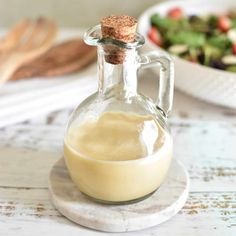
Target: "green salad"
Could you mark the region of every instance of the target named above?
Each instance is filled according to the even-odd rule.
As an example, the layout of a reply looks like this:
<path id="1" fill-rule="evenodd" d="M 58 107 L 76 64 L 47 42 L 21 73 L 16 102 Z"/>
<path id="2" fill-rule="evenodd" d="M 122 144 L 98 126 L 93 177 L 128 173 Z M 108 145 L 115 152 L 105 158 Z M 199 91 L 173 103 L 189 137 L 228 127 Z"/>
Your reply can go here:
<path id="1" fill-rule="evenodd" d="M 171 53 L 192 62 L 215 68 L 232 72 L 236 72 L 236 11 L 230 11 L 221 15 L 211 14 L 202 16 L 196 15 L 186 15 L 181 8 L 176 7 L 169 10 L 166 16 L 162 16 L 158 14 L 151 15 L 151 27 L 148 34 L 150 40 L 157 45 L 165 49 Z"/>

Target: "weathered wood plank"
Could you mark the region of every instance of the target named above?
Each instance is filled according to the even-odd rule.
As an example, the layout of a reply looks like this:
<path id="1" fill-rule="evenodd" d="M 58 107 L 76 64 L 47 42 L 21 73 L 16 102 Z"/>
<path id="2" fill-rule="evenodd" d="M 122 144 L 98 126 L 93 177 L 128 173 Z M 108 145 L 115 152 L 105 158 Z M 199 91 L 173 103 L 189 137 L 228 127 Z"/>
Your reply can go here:
<path id="1" fill-rule="evenodd" d="M 191 191 L 236 191 L 236 126 L 235 124 L 220 122 L 210 122 L 196 121 L 180 122 L 177 120 L 172 121 L 172 131 L 174 138 L 174 156 L 179 159 L 187 166 L 191 179 Z"/>
<path id="2" fill-rule="evenodd" d="M 20 235 L 28 235 L 33 232 L 34 232 L 34 235 L 42 235 L 43 232 L 48 234 L 52 233 L 52 229 L 56 229 L 57 235 L 65 235 L 70 232 L 73 235 L 84 233 L 81 235 L 104 235 L 93 231 L 91 231 L 79 226 L 76 226 L 58 213 L 50 203 L 47 189 L 35 189 L 13 188 L 0 188 L 0 223 L 1 235 L 12 235 L 21 229 Z M 233 232 L 236 232 L 236 192 L 227 192 L 223 193 L 215 192 L 210 193 L 208 192 L 204 193 L 192 192 L 183 210 L 168 223 L 143 231 L 127 234 L 131 235 L 173 235 L 173 228 L 176 236 L 185 235 L 202 235 L 202 233 L 213 232 L 215 236 L 220 232 L 224 232 L 224 235 L 233 236 Z M 31 231 L 37 226 L 37 231 Z M 62 229 L 64 228 L 68 229 L 65 231 Z M 5 230 L 6 234 L 2 234 Z"/>
<path id="3" fill-rule="evenodd" d="M 186 166 L 190 174 L 191 180 L 191 191 L 236 191 L 236 126 L 232 123 L 217 122 L 172 120 L 171 125 L 174 138 L 174 154 L 175 158 L 180 159 Z M 0 131 L 0 164 L 1 177 L 0 180 L 0 186 L 13 186 L 31 187 L 44 186 L 46 177 L 53 162 L 61 156 L 64 130 L 64 127 L 53 125 L 19 125 L 7 128 Z M 36 166 L 42 166 L 44 178 L 40 183 L 40 172 L 38 180 L 31 178 L 32 173 Z M 40 155 L 39 151 L 44 153 Z"/>
<path id="4" fill-rule="evenodd" d="M 16 147 L 29 149 L 33 150 L 48 151 L 54 151 L 62 150 L 63 139 L 65 128 L 65 126 L 47 125 L 36 125 L 22 124 L 8 127 L 4 129 L 0 129 L 0 147 L 16 148 Z"/>
<path id="5" fill-rule="evenodd" d="M 61 154 L 51 152 L 30 150 L 31 149 L 13 148 L 0 148 L 0 187 L 12 187 L 35 188 L 47 188 L 48 178 L 49 172 L 54 163 L 61 157 Z"/>

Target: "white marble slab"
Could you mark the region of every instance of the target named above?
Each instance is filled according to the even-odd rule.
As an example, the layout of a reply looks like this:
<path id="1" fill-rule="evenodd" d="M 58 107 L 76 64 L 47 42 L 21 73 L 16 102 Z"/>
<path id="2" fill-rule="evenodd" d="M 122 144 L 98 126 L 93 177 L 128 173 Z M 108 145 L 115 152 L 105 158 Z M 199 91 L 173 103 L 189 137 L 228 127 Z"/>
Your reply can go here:
<path id="1" fill-rule="evenodd" d="M 60 159 L 52 168 L 49 179 L 49 189 L 52 201 L 56 208 L 65 216 L 71 220 L 83 226 L 102 231 L 113 232 L 125 232 L 139 230 L 154 226 L 162 223 L 168 220 L 176 214 L 184 205 L 187 199 L 189 188 L 189 179 L 188 174 L 184 166 L 177 161 L 173 160 L 166 180 L 156 192 L 148 198 L 140 202 L 126 205 L 107 205 L 94 202 L 79 191 L 75 186 L 71 180 L 68 173 L 63 159 Z"/>

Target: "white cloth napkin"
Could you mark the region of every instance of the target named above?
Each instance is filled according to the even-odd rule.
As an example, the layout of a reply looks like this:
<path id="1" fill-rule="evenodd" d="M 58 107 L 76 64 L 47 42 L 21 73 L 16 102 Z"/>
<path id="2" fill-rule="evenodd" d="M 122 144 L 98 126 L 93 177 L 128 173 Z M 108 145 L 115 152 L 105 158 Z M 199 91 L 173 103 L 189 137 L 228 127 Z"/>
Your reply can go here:
<path id="1" fill-rule="evenodd" d="M 20 122 L 57 110 L 70 107 L 74 107 L 91 94 L 95 92 L 97 87 L 97 81 L 94 73 L 89 73 L 86 71 L 88 73 L 83 73 L 67 76 L 47 79 L 43 78 L 39 78 L 22 81 L 11 82 L 0 90 L 0 128 L 12 124 Z"/>

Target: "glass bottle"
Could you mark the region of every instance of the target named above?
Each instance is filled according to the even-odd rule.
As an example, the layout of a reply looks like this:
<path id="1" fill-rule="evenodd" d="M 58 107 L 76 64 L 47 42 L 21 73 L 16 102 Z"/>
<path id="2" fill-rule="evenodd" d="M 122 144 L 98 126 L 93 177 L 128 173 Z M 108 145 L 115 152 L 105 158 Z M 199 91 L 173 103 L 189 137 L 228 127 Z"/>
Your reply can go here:
<path id="1" fill-rule="evenodd" d="M 84 37 L 85 43 L 98 47 L 98 91 L 87 98 L 75 109 L 70 118 L 64 140 L 64 155 L 66 164 L 73 181 L 80 191 L 96 201 L 111 204 L 129 203 L 143 199 L 149 196 L 159 188 L 167 173 L 172 157 L 172 139 L 167 121 L 172 106 L 174 74 L 172 61 L 168 55 L 155 51 L 139 55 L 137 49 L 144 44 L 144 38 L 136 32 L 134 43 L 126 43 L 110 38 L 103 38 L 101 34 L 101 26 L 99 25 L 87 31 Z M 160 70 L 159 89 L 156 104 L 150 99 L 137 92 L 137 73 L 140 68 L 145 68 L 150 66 L 158 66 Z M 120 63 L 113 62 L 120 59 Z"/>

